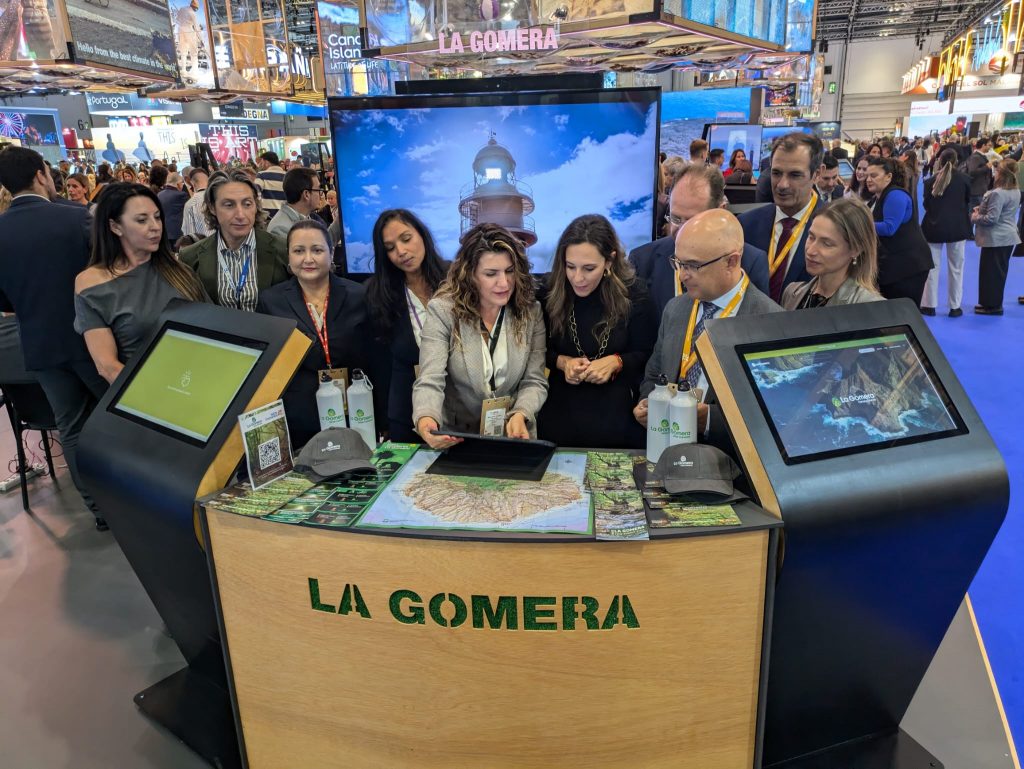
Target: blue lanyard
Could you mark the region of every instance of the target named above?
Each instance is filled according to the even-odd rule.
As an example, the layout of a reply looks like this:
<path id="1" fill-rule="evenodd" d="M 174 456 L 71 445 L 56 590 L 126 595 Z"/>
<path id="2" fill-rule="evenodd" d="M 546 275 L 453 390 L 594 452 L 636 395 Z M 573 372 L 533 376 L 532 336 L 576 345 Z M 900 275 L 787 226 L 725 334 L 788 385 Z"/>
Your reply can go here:
<path id="1" fill-rule="evenodd" d="M 246 285 L 252 257 L 250 253 L 246 258 L 236 289 L 236 304 L 240 304 L 241 295 Z"/>

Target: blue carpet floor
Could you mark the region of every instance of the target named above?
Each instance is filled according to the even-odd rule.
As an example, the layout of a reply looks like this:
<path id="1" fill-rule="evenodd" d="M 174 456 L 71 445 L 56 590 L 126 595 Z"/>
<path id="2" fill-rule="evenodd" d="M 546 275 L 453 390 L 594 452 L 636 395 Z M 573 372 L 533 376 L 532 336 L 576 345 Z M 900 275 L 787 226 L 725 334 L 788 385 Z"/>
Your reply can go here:
<path id="1" fill-rule="evenodd" d="M 998 317 L 973 315 L 972 310 L 977 301 L 978 248 L 968 241 L 964 281 L 963 318 L 947 318 L 945 264 L 939 294 L 940 300 L 936 317 L 926 319 L 1002 453 L 1010 474 L 1011 500 L 1008 516 L 969 592 L 1018 751 L 1024 746 L 1024 435 L 1024 307 L 1016 299 L 1024 294 L 1024 258 L 1012 258 L 1004 302 L 1005 316 Z"/>

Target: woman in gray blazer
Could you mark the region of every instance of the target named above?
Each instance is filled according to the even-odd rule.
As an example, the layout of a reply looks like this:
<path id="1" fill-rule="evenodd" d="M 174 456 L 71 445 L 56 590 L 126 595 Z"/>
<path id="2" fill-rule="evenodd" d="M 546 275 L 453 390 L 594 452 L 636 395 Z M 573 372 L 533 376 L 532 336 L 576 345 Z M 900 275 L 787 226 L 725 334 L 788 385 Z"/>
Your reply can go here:
<path id="1" fill-rule="evenodd" d="M 981 251 L 979 270 L 979 300 L 974 309 L 975 313 L 986 315 L 1002 315 L 1004 290 L 1010 258 L 1014 246 L 1021 241 L 1017 226 L 1017 216 L 1021 201 L 1021 194 L 1017 182 L 1017 162 L 1009 158 L 1001 160 L 995 172 L 994 187 L 985 194 L 980 205 L 971 213 L 971 219 L 975 224 L 975 240 Z"/>
<path id="2" fill-rule="evenodd" d="M 540 305 L 534 298 L 533 281 L 522 245 L 510 232 L 495 224 L 482 224 L 468 231 L 447 277 L 429 303 L 421 337 L 419 375 L 413 387 L 413 420 L 418 432 L 431 448 L 444 449 L 460 440 L 431 434 L 438 428 L 461 432 L 500 434 L 515 438 L 536 438 L 536 416 L 546 399 L 548 386 L 545 374 L 545 329 Z"/>
<path id="3" fill-rule="evenodd" d="M 789 310 L 879 301 L 884 300 L 877 288 L 877 240 L 872 216 L 866 205 L 856 197 L 848 197 L 833 202 L 813 219 L 809 230 L 805 250 L 806 269 L 813 278 L 809 281 L 789 284 L 783 293 L 781 303 L 784 309 Z"/>

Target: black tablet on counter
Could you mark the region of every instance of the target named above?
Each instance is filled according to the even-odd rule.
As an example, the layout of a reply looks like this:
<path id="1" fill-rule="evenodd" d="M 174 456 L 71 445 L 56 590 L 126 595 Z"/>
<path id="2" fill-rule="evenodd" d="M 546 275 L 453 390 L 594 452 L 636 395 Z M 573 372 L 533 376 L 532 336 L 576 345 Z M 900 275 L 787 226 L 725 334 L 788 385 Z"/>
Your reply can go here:
<path id="1" fill-rule="evenodd" d="M 507 438 L 444 430 L 434 430 L 433 435 L 459 438 L 463 441 L 447 449 L 433 462 L 426 472 L 432 474 L 493 478 L 498 479 L 541 481 L 557 446 L 550 441 Z"/>

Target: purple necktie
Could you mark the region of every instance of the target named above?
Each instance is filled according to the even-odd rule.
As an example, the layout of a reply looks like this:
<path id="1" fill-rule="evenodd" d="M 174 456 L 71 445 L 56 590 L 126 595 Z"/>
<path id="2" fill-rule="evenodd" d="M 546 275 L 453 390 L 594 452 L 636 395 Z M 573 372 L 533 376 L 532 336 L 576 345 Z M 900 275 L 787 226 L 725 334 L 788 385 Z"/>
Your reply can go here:
<path id="1" fill-rule="evenodd" d="M 783 259 L 775 273 L 771 275 L 769 285 L 771 298 L 778 304 L 781 300 L 787 268 L 786 259 Z M 792 217 L 786 217 L 781 220 L 782 230 L 775 250 L 776 258 L 781 253 L 794 229 L 798 220 Z M 795 252 L 795 243 L 794 248 L 789 251 L 787 258 Z"/>

